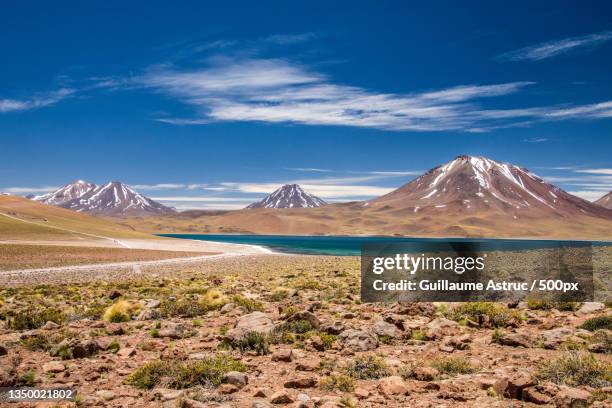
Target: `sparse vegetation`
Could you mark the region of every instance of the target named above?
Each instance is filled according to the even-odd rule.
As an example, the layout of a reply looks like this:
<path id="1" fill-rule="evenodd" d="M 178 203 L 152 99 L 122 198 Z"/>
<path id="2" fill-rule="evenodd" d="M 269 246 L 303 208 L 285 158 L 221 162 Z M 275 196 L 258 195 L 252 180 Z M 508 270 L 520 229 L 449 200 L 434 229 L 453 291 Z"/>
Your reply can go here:
<path id="1" fill-rule="evenodd" d="M 37 308 L 32 308 L 14 313 L 7 317 L 7 328 L 14 330 L 30 330 L 39 328 L 49 321 L 59 324 L 63 323 L 65 319 L 65 315 L 59 310 L 54 308 L 39 307 Z"/>
<path id="2" fill-rule="evenodd" d="M 540 379 L 551 381 L 558 384 L 565 384 L 571 386 L 582 386 L 603 387 L 612 385 L 612 364 L 598 360 L 594 355 L 583 351 L 569 351 L 560 357 L 554 360 L 545 362 L 540 368 L 538 375 Z"/>
<path id="3" fill-rule="evenodd" d="M 260 333 L 254 332 L 249 332 L 236 341 L 227 341 L 221 344 L 222 347 L 227 346 L 236 349 L 240 350 L 242 352 L 251 351 L 255 351 L 259 355 L 265 355 L 270 353 L 268 336 Z"/>
<path id="4" fill-rule="evenodd" d="M 432 366 L 442 373 L 452 376 L 460 374 L 468 374 L 473 373 L 479 371 L 468 360 L 462 357 L 445 357 L 433 361 Z"/>
<path id="5" fill-rule="evenodd" d="M 354 390 L 354 383 L 353 378 L 347 375 L 335 373 L 328 376 L 324 378 L 319 381 L 319 388 L 324 391 L 333 391 L 350 392 Z"/>
<path id="6" fill-rule="evenodd" d="M 594 331 L 602 329 L 612 330 L 612 315 L 605 315 L 603 316 L 597 316 L 589 319 L 582 324 L 579 328 L 584 329 L 590 331 Z"/>
<path id="7" fill-rule="evenodd" d="M 103 320 L 108 322 L 117 323 L 129 321 L 132 319 L 132 315 L 138 310 L 140 306 L 133 302 L 127 301 L 128 300 L 119 299 L 106 309 L 102 317 Z"/>
<path id="8" fill-rule="evenodd" d="M 385 362 L 381 357 L 373 355 L 365 355 L 367 356 L 358 357 L 348 363 L 344 370 L 346 374 L 352 378 L 364 380 L 367 379 L 378 379 L 390 375 L 390 372 Z"/>
<path id="9" fill-rule="evenodd" d="M 519 311 L 509 309 L 502 304 L 490 302 L 466 302 L 449 310 L 446 314 L 449 318 L 456 321 L 460 321 L 465 319 L 469 319 L 483 326 L 500 327 L 512 326 L 517 324 L 523 319 Z"/>
<path id="10" fill-rule="evenodd" d="M 182 389 L 197 386 L 216 386 L 220 384 L 223 377 L 227 372 L 234 371 L 242 372 L 246 371 L 246 367 L 241 363 L 224 354 L 216 354 L 201 360 L 188 361 L 172 360 L 158 360 L 150 362 L 139 368 L 127 377 L 125 383 L 143 389 L 150 389 L 158 385 L 163 384 L 169 388 L 178 389 Z"/>
<path id="11" fill-rule="evenodd" d="M 241 295 L 236 295 L 232 297 L 232 301 L 235 305 L 243 308 L 249 313 L 255 311 L 263 311 L 263 306 L 261 302 L 251 299 L 245 297 Z"/>

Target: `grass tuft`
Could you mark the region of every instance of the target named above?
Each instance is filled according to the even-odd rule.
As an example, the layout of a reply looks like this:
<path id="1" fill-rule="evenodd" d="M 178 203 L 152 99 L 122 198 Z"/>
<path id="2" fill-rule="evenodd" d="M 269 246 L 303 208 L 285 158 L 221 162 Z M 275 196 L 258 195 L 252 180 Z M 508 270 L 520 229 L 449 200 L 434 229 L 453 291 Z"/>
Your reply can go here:
<path id="1" fill-rule="evenodd" d="M 582 351 L 568 351 L 567 353 L 555 360 L 545 362 L 540 368 L 538 373 L 538 377 L 543 380 L 547 380 L 559 384 L 563 384 L 571 386 L 581 386 L 604 387 L 612 385 L 612 364 L 601 361 L 595 358 L 593 354 Z"/>
<path id="2" fill-rule="evenodd" d="M 462 357 L 445 357 L 433 361 L 432 366 L 442 373 L 452 376 L 460 374 L 470 374 L 478 371 L 469 361 Z"/>

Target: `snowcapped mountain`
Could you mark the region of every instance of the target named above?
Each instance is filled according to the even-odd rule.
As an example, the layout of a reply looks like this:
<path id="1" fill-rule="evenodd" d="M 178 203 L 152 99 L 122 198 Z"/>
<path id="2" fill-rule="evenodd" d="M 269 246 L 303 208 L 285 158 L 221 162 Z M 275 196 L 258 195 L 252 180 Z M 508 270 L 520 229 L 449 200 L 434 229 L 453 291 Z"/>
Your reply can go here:
<path id="1" fill-rule="evenodd" d="M 612 191 L 610 192 L 594 202 L 594 203 L 609 209 L 612 209 Z"/>
<path id="2" fill-rule="evenodd" d="M 70 201 L 81 197 L 87 193 L 93 190 L 97 187 L 95 184 L 86 182 L 82 180 L 78 180 L 65 185 L 57 190 L 47 194 L 30 197 L 31 199 L 52 205 L 61 206 Z"/>
<path id="3" fill-rule="evenodd" d="M 68 184 L 53 192 L 31 198 L 34 200 L 80 212 L 85 212 L 104 215 L 131 215 L 160 214 L 174 212 L 174 209 L 165 206 L 138 193 L 129 187 L 117 181 L 112 182 L 99 186 L 79 180 Z"/>
<path id="4" fill-rule="evenodd" d="M 306 192 L 297 184 L 286 184 L 281 187 L 260 201 L 249 205 L 245 208 L 251 209 L 258 208 L 310 208 L 319 207 L 327 204 L 325 201 L 313 195 Z"/>
<path id="5" fill-rule="evenodd" d="M 366 202 L 363 206 L 378 208 L 384 207 L 398 209 L 410 210 L 415 213 L 424 211 L 438 213 L 460 212 L 467 214 L 481 214 L 493 211 L 517 217 L 540 214 L 568 217 L 581 214 L 608 218 L 612 217 L 612 212 L 592 203 L 572 195 L 551 184 L 524 168 L 514 165 L 495 161 L 484 157 L 460 156 L 449 162 L 432 169 L 416 179 L 386 195 Z"/>

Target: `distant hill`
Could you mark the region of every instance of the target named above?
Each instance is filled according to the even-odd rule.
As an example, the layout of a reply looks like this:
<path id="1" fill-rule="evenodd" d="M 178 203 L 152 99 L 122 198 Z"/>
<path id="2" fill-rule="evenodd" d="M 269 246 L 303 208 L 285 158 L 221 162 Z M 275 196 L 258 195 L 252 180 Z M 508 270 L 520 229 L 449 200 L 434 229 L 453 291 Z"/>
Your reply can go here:
<path id="1" fill-rule="evenodd" d="M 48 194 L 30 197 L 34 200 L 79 212 L 85 212 L 100 215 L 123 216 L 133 216 L 157 214 L 165 214 L 175 212 L 173 208 L 168 207 L 138 193 L 123 183 L 115 181 L 99 186 L 82 180 L 78 180 L 64 186 L 57 190 Z"/>
<path id="2" fill-rule="evenodd" d="M 612 209 L 612 191 L 610 192 L 594 202 L 596 204 L 604 207 L 610 209 Z"/>
<path id="3" fill-rule="evenodd" d="M 14 195 L 0 195 L 0 241 L 22 241 L 26 240 L 37 241 L 46 240 L 65 241 L 90 241 L 97 236 L 115 238 L 151 238 L 150 235 L 137 232 L 131 227 L 117 223 L 112 220 L 100 218 L 45 204 Z"/>
<path id="4" fill-rule="evenodd" d="M 274 208 L 278 209 L 283 208 L 314 208 L 323 206 L 327 204 L 325 201 L 313 195 L 306 192 L 297 184 L 285 184 L 270 194 L 262 200 L 251 204 L 247 207 L 248 209 L 263 208 Z"/>

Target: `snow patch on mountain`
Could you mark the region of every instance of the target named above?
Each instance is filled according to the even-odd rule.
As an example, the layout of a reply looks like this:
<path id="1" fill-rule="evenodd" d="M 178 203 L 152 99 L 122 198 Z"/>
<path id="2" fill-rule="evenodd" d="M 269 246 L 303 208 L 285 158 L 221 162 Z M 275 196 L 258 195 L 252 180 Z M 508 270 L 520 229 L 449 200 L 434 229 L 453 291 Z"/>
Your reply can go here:
<path id="1" fill-rule="evenodd" d="M 297 184 L 286 184 L 279 188 L 259 202 L 253 203 L 246 207 L 247 209 L 262 208 L 313 208 L 322 206 L 327 204 L 325 201 L 313 195 L 306 192 Z"/>

